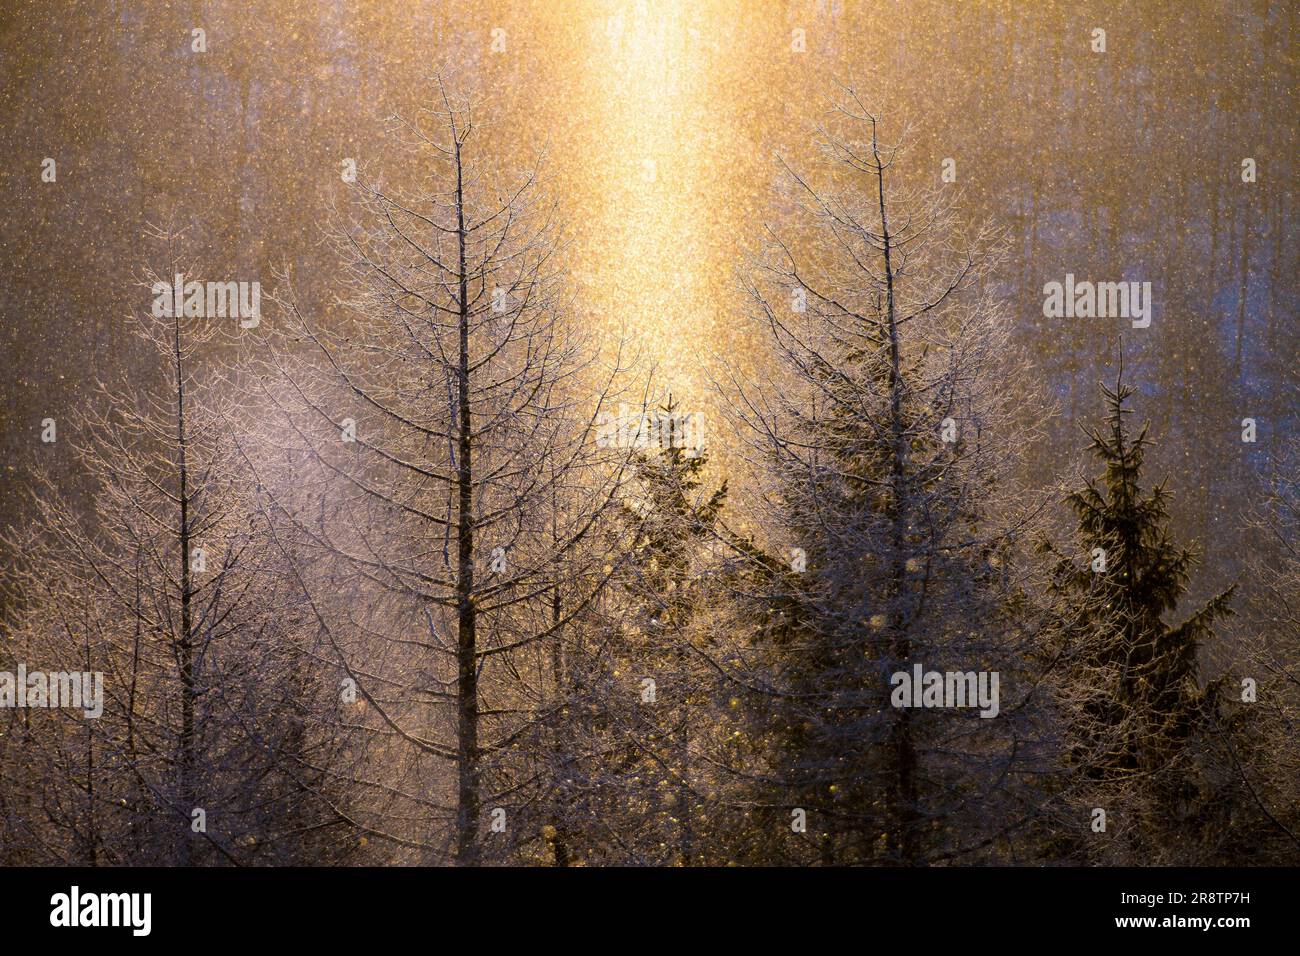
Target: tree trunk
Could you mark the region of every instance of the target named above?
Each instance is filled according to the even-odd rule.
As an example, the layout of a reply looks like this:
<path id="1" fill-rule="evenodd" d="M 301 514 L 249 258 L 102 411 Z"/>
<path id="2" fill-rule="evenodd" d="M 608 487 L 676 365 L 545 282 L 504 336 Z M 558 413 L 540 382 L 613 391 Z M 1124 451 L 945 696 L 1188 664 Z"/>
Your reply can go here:
<path id="1" fill-rule="evenodd" d="M 891 465 L 891 479 L 893 518 L 891 583 L 892 597 L 896 603 L 891 624 L 896 636 L 894 650 L 899 661 L 906 666 L 911 653 L 910 642 L 906 636 L 907 623 L 903 609 L 905 581 L 905 515 L 907 447 L 902 418 L 902 375 L 893 283 L 891 238 L 887 218 L 883 167 L 877 145 L 874 119 L 872 125 L 872 149 L 877 172 L 883 260 L 886 286 L 886 316 L 890 353 L 891 426 L 893 450 Z M 892 747 L 896 768 L 895 785 L 893 789 L 894 822 L 900 831 L 890 833 L 890 846 L 904 865 L 913 865 L 918 857 L 916 818 L 917 793 L 915 748 L 912 740 L 909 708 L 897 708 L 892 735 Z"/>
<path id="2" fill-rule="evenodd" d="M 456 862 L 461 865 L 475 865 L 478 857 L 477 832 L 480 812 L 478 786 L 478 723 L 476 629 L 476 609 L 472 592 L 474 584 L 472 469 L 472 427 L 469 403 L 469 311 L 462 167 L 459 134 L 456 134 L 455 155 L 459 293 L 458 457 L 457 468 L 458 504 L 457 527 L 458 550 L 457 563 L 458 672 L 457 693 L 458 712 L 457 733 L 458 794 Z"/>
<path id="3" fill-rule="evenodd" d="M 187 442 L 185 423 L 183 363 L 180 339 L 180 315 L 174 321 L 174 353 L 176 377 L 177 426 L 180 521 L 178 532 L 181 570 L 181 632 L 178 643 L 178 660 L 181 682 L 181 732 L 179 744 L 179 794 L 182 811 L 189 819 L 195 807 L 194 769 L 195 765 L 195 708 L 196 688 L 193 669 L 192 598 L 192 584 L 190 568 L 191 528 L 189 513 Z M 183 865 L 193 865 L 192 828 L 187 826 L 182 830 L 181 857 Z"/>

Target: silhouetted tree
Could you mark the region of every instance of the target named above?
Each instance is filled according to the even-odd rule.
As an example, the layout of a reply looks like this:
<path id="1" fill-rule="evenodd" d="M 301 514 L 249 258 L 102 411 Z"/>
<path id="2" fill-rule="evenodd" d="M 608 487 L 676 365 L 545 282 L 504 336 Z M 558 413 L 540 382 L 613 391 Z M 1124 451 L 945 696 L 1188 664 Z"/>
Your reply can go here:
<path id="1" fill-rule="evenodd" d="M 1072 646 L 1068 690 L 1070 758 L 1077 772 L 1096 785 L 1089 789 L 1094 807 L 1106 810 L 1109 839 L 1091 842 L 1092 847 L 1125 846 L 1133 862 L 1148 862 L 1157 851 L 1178 852 L 1180 830 L 1194 817 L 1200 789 L 1191 752 L 1217 706 L 1218 680 L 1202 686 L 1198 678 L 1198 653 L 1215 634 L 1215 624 L 1229 614 L 1233 587 L 1215 595 L 1177 625 L 1165 622 L 1186 596 L 1196 552 L 1173 542 L 1169 529 L 1169 493 L 1162 482 L 1147 492 L 1142 485 L 1148 426 L 1131 435 L 1126 425 L 1126 401 L 1137 389 L 1122 381 L 1122 369 L 1114 388 L 1102 387 L 1108 410 L 1102 428 L 1086 428 L 1090 451 L 1104 466 L 1100 477 L 1089 479 L 1066 499 L 1077 520 L 1076 549 L 1085 556 L 1082 564 L 1064 555 L 1056 566 L 1054 590 L 1080 607 L 1066 633 Z"/>

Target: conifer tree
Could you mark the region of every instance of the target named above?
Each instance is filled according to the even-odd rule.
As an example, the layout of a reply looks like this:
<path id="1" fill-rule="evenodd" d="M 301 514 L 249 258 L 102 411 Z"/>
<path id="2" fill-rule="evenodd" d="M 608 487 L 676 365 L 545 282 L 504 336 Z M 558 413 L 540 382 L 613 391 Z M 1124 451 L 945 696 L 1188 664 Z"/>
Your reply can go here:
<path id="1" fill-rule="evenodd" d="M 688 447 L 690 422 L 670 396 L 666 404 L 651 420 L 656 439 L 633 459 L 632 494 L 622 502 L 622 518 L 629 531 L 630 548 L 619 579 L 626 601 L 623 653 L 641 671 L 642 691 L 623 731 L 633 756 L 627 769 L 661 809 L 654 815 L 669 825 L 664 842 L 675 847 L 675 862 L 688 866 L 700 856 L 696 783 L 693 778 L 692 735 L 704 732 L 709 720 L 708 679 L 692 649 L 695 619 L 708 588 L 709 555 L 714 529 L 727 497 L 726 481 L 708 492 L 704 476 L 708 458 L 701 447 Z"/>
<path id="2" fill-rule="evenodd" d="M 789 862 L 921 864 L 985 853 L 1026 811 L 1005 783 L 1032 758 L 1020 693 L 1028 617 L 1013 613 L 1024 588 L 1014 553 L 1027 519 L 1013 505 L 1012 467 L 1033 436 L 1011 424 L 1006 318 L 982 284 L 998 250 L 995 235 L 965 232 L 954 215 L 955 193 L 903 189 L 899 147 L 881 142 L 877 117 L 848 89 L 830 130 L 820 130 L 825 164 L 813 177 L 786 168 L 789 197 L 802 215 L 777 231 L 749 282 L 757 335 L 770 345 L 771 378 L 761 384 L 729 378 L 738 430 L 758 479 L 745 504 L 757 527 L 752 541 L 737 549 L 737 633 L 758 632 L 752 647 L 737 649 L 734 674 L 752 716 L 736 775 L 751 787 L 750 806 L 767 834 L 765 857 Z M 944 673 L 999 675 L 1002 699 L 998 717 L 981 718 L 976 709 L 922 709 L 891 704 L 895 677 L 917 666 Z"/>
<path id="3" fill-rule="evenodd" d="M 623 542 L 597 613 L 583 622 L 588 640 L 568 646 L 565 661 L 572 687 L 562 739 L 571 747 L 587 746 L 586 756 L 568 761 L 568 788 L 580 797 L 585 814 L 572 814 L 571 841 L 582 844 L 582 858 L 616 863 L 686 865 L 707 862 L 714 843 L 708 832 L 716 817 L 705 809 L 714 787 L 697 759 L 705 737 L 716 724 L 716 682 L 699 650 L 709 631 L 698 620 L 707 614 L 716 559 L 716 526 L 728 495 L 725 481 L 709 488 L 708 455 L 697 438 L 698 413 L 686 414 L 670 395 L 664 407 L 621 417 L 613 428 L 630 447 L 629 476 L 606 535 Z"/>
<path id="4" fill-rule="evenodd" d="M 1084 428 L 1090 440 L 1088 448 L 1104 469 L 1065 499 L 1077 519 L 1076 543 L 1084 564 L 1061 556 L 1052 586 L 1075 610 L 1067 630 L 1069 759 L 1084 779 L 1096 808 L 1106 810 L 1110 831 L 1122 833 L 1117 845 L 1144 854 L 1192 818 L 1198 784 L 1192 771 L 1194 746 L 1216 704 L 1218 682 L 1202 686 L 1198 678 L 1198 652 L 1214 636 L 1216 623 L 1230 614 L 1231 587 L 1209 599 L 1177 625 L 1166 622 L 1187 595 L 1197 552 L 1175 542 L 1170 535 L 1169 494 L 1162 481 L 1148 491 L 1141 486 L 1146 453 L 1151 444 L 1146 424 L 1133 436 L 1126 424 L 1127 401 L 1137 389 L 1122 380 L 1122 366 L 1114 388 L 1102 387 L 1108 410 L 1102 428 Z"/>
<path id="5" fill-rule="evenodd" d="M 60 416 L 58 441 L 69 444 L 78 481 L 40 469 L 30 489 L 30 522 L 0 532 L 0 536 L 22 559 L 5 568 L 3 585 L 20 596 L 0 638 L 0 665 L 103 675 L 100 713 L 85 719 L 75 710 L 22 713 L 11 745 L 33 755 L 36 772 L 16 783 L 27 793 L 14 828 L 33 862 L 80 862 L 93 865 L 300 862 L 309 845 L 316 859 L 335 847 L 313 831 L 339 822 L 303 789 L 304 762 L 322 760 L 322 740 L 314 733 L 320 691 L 304 647 L 301 594 L 278 564 L 233 447 L 234 397 L 220 395 L 229 369 L 213 359 L 225 336 L 219 323 L 155 299 L 154 307 L 133 309 L 136 335 L 153 366 L 121 381 L 94 381 L 94 401 Z M 197 274 L 175 230 L 151 228 L 146 234 L 158 247 L 158 257 L 142 276 L 143 289 L 171 288 L 173 276 Z"/>
<path id="6" fill-rule="evenodd" d="M 281 298 L 284 331 L 265 368 L 266 433 L 258 480 L 274 490 L 275 512 L 287 553 L 317 576 L 302 575 L 319 628 L 356 697 L 356 766 L 337 770 L 340 780 L 367 801 L 355 818 L 378 843 L 421 861 L 472 865 L 511 857 L 533 835 L 524 826 L 539 778 L 532 743 L 560 707 L 551 650 L 592 604 L 603 582 L 574 571 L 587 554 L 622 479 L 619 464 L 593 440 L 595 423 L 619 368 L 600 368 L 594 342 L 571 317 L 556 209 L 538 193 L 536 166 L 508 186 L 494 174 L 470 102 L 447 92 L 439 79 L 439 105 L 395 122 L 417 159 L 411 188 L 360 178 L 354 185 L 359 218 L 337 234 L 350 315 L 318 321 L 287 280 Z"/>

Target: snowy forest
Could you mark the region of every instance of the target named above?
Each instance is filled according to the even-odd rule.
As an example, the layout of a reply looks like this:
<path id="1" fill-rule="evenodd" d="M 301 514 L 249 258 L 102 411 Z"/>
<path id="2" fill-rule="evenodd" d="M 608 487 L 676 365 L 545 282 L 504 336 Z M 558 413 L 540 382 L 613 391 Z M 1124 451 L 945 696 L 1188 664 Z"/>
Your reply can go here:
<path id="1" fill-rule="evenodd" d="M 1291 866 L 1300 864 L 1300 446 L 1295 223 L 1297 5 L 1283 2 L 708 0 L 266 0 L 13 0 L 0 13 L 5 269 L 0 282 L 0 866 Z"/>

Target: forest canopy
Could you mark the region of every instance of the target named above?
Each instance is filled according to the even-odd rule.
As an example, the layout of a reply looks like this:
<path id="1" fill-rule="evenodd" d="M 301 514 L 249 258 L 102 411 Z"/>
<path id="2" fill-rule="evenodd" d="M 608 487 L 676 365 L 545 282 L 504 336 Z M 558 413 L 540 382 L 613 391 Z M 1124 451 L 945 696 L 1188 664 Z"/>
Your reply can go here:
<path id="1" fill-rule="evenodd" d="M 867 4 L 362 2 L 82 4 L 57 24 L 33 2 L 0 13 L 6 187 L 0 524 L 0 865 L 1293 865 L 1300 861 L 1300 666 L 1293 127 L 1295 10 L 1285 4 L 952 3 Z"/>

